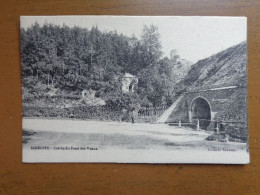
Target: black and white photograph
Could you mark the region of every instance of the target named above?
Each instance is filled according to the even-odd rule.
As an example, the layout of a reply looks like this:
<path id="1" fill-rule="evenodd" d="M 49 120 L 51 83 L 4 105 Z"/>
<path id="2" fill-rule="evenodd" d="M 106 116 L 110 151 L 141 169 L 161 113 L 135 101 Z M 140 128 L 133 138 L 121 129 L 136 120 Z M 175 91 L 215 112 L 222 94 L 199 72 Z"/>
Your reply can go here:
<path id="1" fill-rule="evenodd" d="M 186 163 L 229 164 L 246 164 L 250 162 L 248 144 L 248 106 L 247 83 L 247 17 L 172 16 L 20 16 L 20 42 L 22 93 L 22 162 L 27 163 L 55 163 L 59 162 L 70 163 Z"/>

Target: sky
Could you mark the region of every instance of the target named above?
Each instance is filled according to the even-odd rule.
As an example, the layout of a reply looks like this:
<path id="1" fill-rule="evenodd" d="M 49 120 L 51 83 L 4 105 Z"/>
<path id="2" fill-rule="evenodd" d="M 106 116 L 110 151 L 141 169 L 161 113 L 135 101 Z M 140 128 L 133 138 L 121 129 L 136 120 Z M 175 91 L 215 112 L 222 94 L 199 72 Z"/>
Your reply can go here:
<path id="1" fill-rule="evenodd" d="M 188 60 L 194 63 L 201 59 L 203 59 L 241 42 L 247 40 L 247 21 L 246 17 L 208 17 L 192 16 L 194 17 L 186 16 L 21 16 L 21 27 L 27 28 L 36 22 L 41 26 L 45 23 L 50 23 L 61 26 L 64 24 L 70 27 L 79 26 L 79 27 L 91 29 L 93 25 L 97 26 L 102 32 L 107 32 L 116 30 L 119 35 L 121 33 L 127 36 L 131 36 L 134 34 L 137 38 L 141 38 L 142 30 L 144 25 L 156 25 L 159 31 L 162 50 L 165 56 L 169 56 L 171 50 L 176 49 L 181 58 Z"/>

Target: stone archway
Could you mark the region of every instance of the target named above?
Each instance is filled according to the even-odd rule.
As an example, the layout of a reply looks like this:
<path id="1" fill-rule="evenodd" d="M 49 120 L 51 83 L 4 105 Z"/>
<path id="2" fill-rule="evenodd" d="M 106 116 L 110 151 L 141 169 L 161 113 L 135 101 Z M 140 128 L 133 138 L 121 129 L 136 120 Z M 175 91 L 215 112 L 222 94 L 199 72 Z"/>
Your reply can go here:
<path id="1" fill-rule="evenodd" d="M 194 99 L 191 104 L 191 118 L 192 122 L 196 122 L 198 118 L 199 122 L 200 128 L 206 130 L 210 123 L 211 117 L 211 108 L 210 104 L 205 98 L 199 97 L 195 99 Z"/>

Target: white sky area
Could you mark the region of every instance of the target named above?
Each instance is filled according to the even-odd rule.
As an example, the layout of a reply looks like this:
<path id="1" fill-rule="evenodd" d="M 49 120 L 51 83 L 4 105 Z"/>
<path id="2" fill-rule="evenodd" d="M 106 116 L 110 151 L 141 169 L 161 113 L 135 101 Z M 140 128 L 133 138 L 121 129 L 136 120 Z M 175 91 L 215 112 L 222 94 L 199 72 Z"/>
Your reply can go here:
<path id="1" fill-rule="evenodd" d="M 107 32 L 116 30 L 119 35 L 121 33 L 128 36 L 132 36 L 134 34 L 139 39 L 142 33 L 143 25 L 156 25 L 159 29 L 161 45 L 165 56 L 169 56 L 171 50 L 176 49 L 181 58 L 188 60 L 194 63 L 201 59 L 206 58 L 225 49 L 241 42 L 247 40 L 247 21 L 246 17 L 208 17 L 192 16 L 194 17 L 186 16 L 21 16 L 21 27 L 28 28 L 37 21 L 41 27 L 44 23 L 50 23 L 61 26 L 64 24 L 70 27 L 78 26 L 84 28 L 91 29 L 93 25 L 97 25 L 102 32 Z"/>

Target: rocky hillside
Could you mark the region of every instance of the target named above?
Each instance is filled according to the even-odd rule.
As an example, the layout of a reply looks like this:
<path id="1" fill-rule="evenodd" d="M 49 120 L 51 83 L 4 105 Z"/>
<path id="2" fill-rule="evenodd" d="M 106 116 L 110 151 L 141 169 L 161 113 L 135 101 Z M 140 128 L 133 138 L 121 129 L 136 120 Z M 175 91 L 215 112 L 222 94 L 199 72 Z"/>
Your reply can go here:
<path id="1" fill-rule="evenodd" d="M 191 68 L 192 64 L 193 63 L 189 61 L 184 59 L 178 59 L 176 64 L 173 68 L 174 78 L 176 83 L 180 82 L 180 81 L 186 77 L 188 73 Z"/>
<path id="2" fill-rule="evenodd" d="M 199 61 L 192 66 L 190 70 L 186 76 L 176 87 L 176 91 L 181 91 L 199 89 L 207 89 L 212 88 L 232 86 L 236 85 L 241 86 L 247 86 L 247 45 L 245 41 L 241 43 L 236 45 L 214 55 L 213 55 L 208 58 Z"/>

